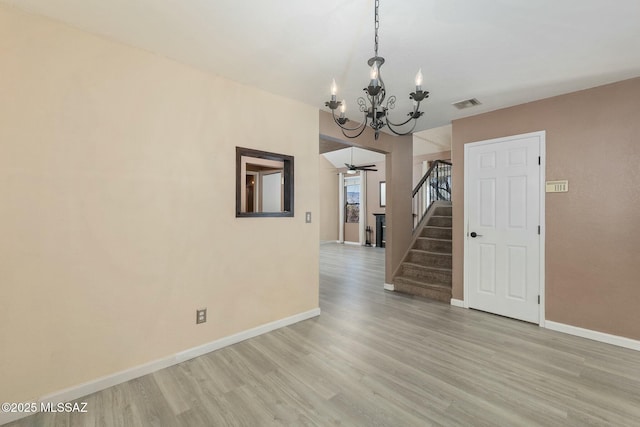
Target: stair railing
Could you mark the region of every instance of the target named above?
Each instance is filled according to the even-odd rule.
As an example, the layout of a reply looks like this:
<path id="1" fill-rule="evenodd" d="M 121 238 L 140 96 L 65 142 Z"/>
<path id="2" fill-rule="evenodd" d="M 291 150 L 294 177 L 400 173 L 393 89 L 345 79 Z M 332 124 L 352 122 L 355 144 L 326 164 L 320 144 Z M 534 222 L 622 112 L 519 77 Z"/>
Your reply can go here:
<path id="1" fill-rule="evenodd" d="M 414 189 L 412 195 L 413 229 L 414 232 L 423 219 L 434 202 L 440 200 L 447 201 L 451 201 L 451 181 L 452 163 L 442 160 L 435 160 L 431 166 Z"/>

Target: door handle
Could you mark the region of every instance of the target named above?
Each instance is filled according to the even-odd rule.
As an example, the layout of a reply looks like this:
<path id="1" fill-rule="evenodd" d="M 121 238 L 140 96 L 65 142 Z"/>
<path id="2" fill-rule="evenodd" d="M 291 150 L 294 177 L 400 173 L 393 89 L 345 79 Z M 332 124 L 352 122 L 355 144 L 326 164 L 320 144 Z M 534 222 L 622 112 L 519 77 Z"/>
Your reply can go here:
<path id="1" fill-rule="evenodd" d="M 472 238 L 481 237 L 483 236 L 479 234 L 478 234 L 475 232 L 471 232 L 470 235 Z"/>

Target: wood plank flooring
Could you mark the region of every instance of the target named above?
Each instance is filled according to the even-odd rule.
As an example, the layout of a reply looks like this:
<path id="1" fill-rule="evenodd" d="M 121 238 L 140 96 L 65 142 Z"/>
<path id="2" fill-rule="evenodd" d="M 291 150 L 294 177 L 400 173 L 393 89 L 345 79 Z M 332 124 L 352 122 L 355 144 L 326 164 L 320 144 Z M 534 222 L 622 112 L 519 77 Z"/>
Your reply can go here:
<path id="1" fill-rule="evenodd" d="M 79 399 L 88 402 L 88 414 L 38 414 L 8 425 L 15 426 L 374 426 L 640 426 L 640 353 L 543 329 L 533 325 L 433 301 L 383 291 L 384 250 L 324 243 L 321 247 L 320 286 L 321 316 L 278 330 Z"/>

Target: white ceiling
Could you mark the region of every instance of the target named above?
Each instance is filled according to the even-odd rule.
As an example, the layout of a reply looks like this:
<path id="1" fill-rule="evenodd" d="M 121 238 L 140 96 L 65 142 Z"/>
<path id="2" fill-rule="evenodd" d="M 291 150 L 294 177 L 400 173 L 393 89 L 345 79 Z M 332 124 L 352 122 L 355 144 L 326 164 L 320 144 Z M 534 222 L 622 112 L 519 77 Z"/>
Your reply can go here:
<path id="1" fill-rule="evenodd" d="M 394 117 L 397 122 L 405 116 L 415 73 L 420 66 L 424 75 L 424 88 L 432 92 L 423 109 L 426 113 L 417 131 L 448 124 L 453 119 L 633 77 L 640 76 L 640 0 L 380 0 L 380 55 L 387 59 L 381 70 L 389 94 L 397 95 L 399 102 Z M 336 78 L 340 99 L 344 98 L 351 112 L 368 81 L 367 59 L 373 55 L 373 0 L 325 0 L 321 1 L 273 0 L 0 0 L 26 10 L 58 19 L 76 27 L 133 45 L 212 72 L 230 79 L 321 108 L 328 99 L 331 79 Z M 467 110 L 456 110 L 450 103 L 475 96 L 483 105 Z"/>
<path id="2" fill-rule="evenodd" d="M 414 133 L 413 136 L 413 156 L 442 152 L 451 150 L 452 136 L 452 127 L 449 123 L 449 125 L 442 126 Z"/>

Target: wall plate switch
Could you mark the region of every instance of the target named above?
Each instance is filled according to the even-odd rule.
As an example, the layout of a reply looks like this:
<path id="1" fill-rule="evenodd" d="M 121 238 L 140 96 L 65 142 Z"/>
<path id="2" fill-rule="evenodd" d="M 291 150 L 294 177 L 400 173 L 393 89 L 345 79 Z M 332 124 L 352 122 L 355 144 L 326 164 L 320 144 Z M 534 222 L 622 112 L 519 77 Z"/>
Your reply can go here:
<path id="1" fill-rule="evenodd" d="M 546 192 L 549 193 L 568 192 L 569 184 L 568 180 L 557 180 L 555 181 L 546 181 Z"/>
<path id="2" fill-rule="evenodd" d="M 205 308 L 203 309 L 197 309 L 196 312 L 196 324 L 205 323 L 206 321 L 207 314 L 207 309 Z"/>
<path id="3" fill-rule="evenodd" d="M 306 223 L 310 223 L 312 222 L 311 217 L 311 212 L 306 212 L 305 215 L 305 221 Z"/>

